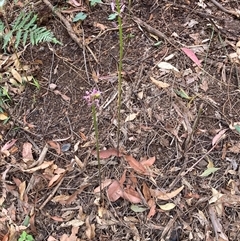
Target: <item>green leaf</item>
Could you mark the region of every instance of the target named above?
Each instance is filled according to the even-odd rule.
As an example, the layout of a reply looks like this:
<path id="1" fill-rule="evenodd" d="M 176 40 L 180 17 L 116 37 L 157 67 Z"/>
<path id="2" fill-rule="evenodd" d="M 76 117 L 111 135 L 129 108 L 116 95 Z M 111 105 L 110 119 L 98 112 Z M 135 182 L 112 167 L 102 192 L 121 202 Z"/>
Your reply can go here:
<path id="1" fill-rule="evenodd" d="M 188 100 L 192 99 L 182 88 L 178 91 L 175 91 L 177 95 L 178 95 L 183 98 Z"/>
<path id="2" fill-rule="evenodd" d="M 23 223 L 23 224 L 26 228 L 29 224 L 30 217 L 27 215 L 24 220 Z"/>
<path id="3" fill-rule="evenodd" d="M 102 1 L 100 0 L 90 0 L 90 5 L 93 6 L 97 4 L 98 3 L 102 3 Z"/>
<path id="4" fill-rule="evenodd" d="M 140 213 L 145 211 L 146 209 L 147 211 L 147 208 L 136 205 L 134 205 L 132 204 L 130 208 L 131 208 L 131 210 L 137 213 Z"/>
<path id="5" fill-rule="evenodd" d="M 88 15 L 82 12 L 81 12 L 77 14 L 76 15 L 72 21 L 73 22 L 82 21 L 86 19 L 87 16 Z"/>
<path id="6" fill-rule="evenodd" d="M 207 169 L 199 176 L 204 177 L 206 177 L 213 173 L 214 173 L 218 170 L 221 168 L 219 168 L 212 167 Z"/>
<path id="7" fill-rule="evenodd" d="M 110 20 L 110 21 L 115 19 L 118 15 L 118 13 L 113 13 L 108 16 L 108 20 Z"/>
<path id="8" fill-rule="evenodd" d="M 235 130 L 239 133 L 240 133 L 240 125 L 234 125 Z"/>

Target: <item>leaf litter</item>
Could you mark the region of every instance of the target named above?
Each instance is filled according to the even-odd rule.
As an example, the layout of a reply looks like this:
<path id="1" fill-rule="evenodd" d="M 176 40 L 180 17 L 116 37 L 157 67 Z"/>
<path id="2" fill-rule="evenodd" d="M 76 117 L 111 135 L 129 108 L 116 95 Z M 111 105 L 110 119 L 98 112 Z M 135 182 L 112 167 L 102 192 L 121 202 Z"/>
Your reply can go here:
<path id="1" fill-rule="evenodd" d="M 126 26 L 126 33 L 129 33 L 129 46 L 131 46 L 131 36 L 136 34 L 140 27 L 145 36 L 153 36 L 156 41 L 163 43 L 156 47 L 155 57 L 148 50 L 146 56 L 141 56 L 141 63 L 124 73 L 123 91 L 131 90 L 122 110 L 124 117 L 129 117 L 124 124 L 125 139 L 121 143 L 130 154 L 120 154 L 113 149 L 100 151 L 104 176 L 102 185 L 105 195 L 111 189 L 110 195 L 106 196 L 105 210 L 94 202 L 95 208 L 91 205 L 93 199 L 98 197 L 95 166 L 88 164 L 94 162 L 94 139 L 80 134 L 89 130 L 80 110 L 76 108 L 77 114 L 72 113 L 77 96 L 71 88 L 71 83 L 67 88 L 61 88 L 60 63 L 58 68 L 59 74 L 54 70 L 51 82 L 57 80 L 58 85 L 49 91 L 55 93 L 54 106 L 59 115 L 55 122 L 51 118 L 52 112 L 48 113 L 49 123 L 60 127 L 58 134 L 49 132 L 50 140 L 64 136 L 69 131 L 71 138 L 64 148 L 54 142 L 46 157 L 36 159 L 37 154 L 35 146 L 43 144 L 34 138 L 34 134 L 40 132 L 42 128 L 34 117 L 37 112 L 42 110 L 38 96 L 35 104 L 37 108 L 30 115 L 24 114 L 24 126 L 19 139 L 11 147 L 1 144 L 1 161 L 5 166 L 1 174 L 1 202 L 9 208 L 0 210 L 6 215 L 1 220 L 8 219 L 9 233 L 13 234 L 17 231 L 26 230 L 27 226 L 19 225 L 27 216 L 35 217 L 26 206 L 31 204 L 33 197 L 36 208 L 49 195 L 47 211 L 51 211 L 49 223 L 55 228 L 56 223 L 51 224 L 51 220 L 55 220 L 59 228 L 63 222 L 69 229 L 59 229 L 59 236 L 49 236 L 47 240 L 92 240 L 98 238 L 102 240 L 117 239 L 114 235 L 118 235 L 119 226 L 125 233 L 125 227 L 129 228 L 129 239 L 140 240 L 155 239 L 154 232 L 161 239 L 177 239 L 206 240 L 238 240 L 231 229 L 238 220 L 236 215 L 239 203 L 238 167 L 237 163 L 239 128 L 237 121 L 238 106 L 233 103 L 237 98 L 238 88 L 234 71 L 229 78 L 229 70 L 235 70 L 231 63 L 238 64 L 239 44 L 232 36 L 224 36 L 226 46 L 230 46 L 232 51 L 226 54 L 219 49 L 217 54 L 212 52 L 213 42 L 205 31 L 204 21 L 190 14 L 189 19 L 180 24 L 175 24 L 174 13 L 170 18 L 173 25 L 169 25 L 169 30 L 176 31 L 169 35 L 169 41 L 177 42 L 182 46 L 195 45 L 185 48 L 171 48 L 171 43 L 167 47 L 156 33 L 148 33 L 151 29 L 139 26 Z M 19 66 L 18 60 L 9 54 L 7 58 L 1 57 L 1 67 L 6 70 L 6 66 L 10 67 L 9 80 L 4 79 L 6 88 L 17 98 L 27 90 L 20 84 L 26 80 Z M 93 80 L 101 86 L 106 86 L 106 93 L 113 91 L 116 98 L 115 86 L 117 78 L 116 70 L 100 68 L 103 77 L 99 74 L 98 67 L 90 66 L 90 73 Z M 89 42 L 94 41 L 94 47 L 101 35 L 110 34 L 114 31 L 109 28 L 109 22 L 90 21 L 95 29 L 94 35 L 88 36 L 88 31 L 84 32 L 86 48 Z M 114 107 L 111 97 L 104 110 L 98 116 L 103 126 L 109 126 L 104 121 L 114 119 L 112 111 Z M 65 10 L 65 14 L 85 10 L 83 1 L 72 1 L 73 8 Z M 181 98 L 188 108 L 194 118 L 187 117 L 187 112 L 180 108 L 174 90 Z M 198 121 L 199 125 L 193 126 L 200 101 L 206 104 Z M 144 68 L 152 63 L 144 61 L 150 57 L 153 63 L 161 63 L 160 69 L 150 69 L 148 74 Z M 76 216 L 81 201 L 87 204 L 84 208 L 87 214 L 81 212 L 82 218 Z M 112 132 L 104 136 L 104 147 L 109 139 L 116 148 Z M 148 23 L 153 26 L 157 18 L 153 11 L 149 16 Z M 164 10 L 167 17 L 172 8 L 171 4 L 166 7 L 163 3 L 159 3 Z M 60 121 L 69 114 L 70 122 L 62 128 Z M 222 130 L 228 126 L 232 130 L 220 134 L 215 131 L 216 127 Z M 0 118 L 5 120 L 12 115 L 12 111 L 3 113 Z M 217 167 L 210 165 L 205 161 L 209 155 Z M 182 50 L 193 62 L 179 57 Z M 10 194 L 14 201 L 11 208 L 6 201 Z M 183 33 L 189 33 L 191 27 L 190 38 L 186 43 Z M 58 186 L 65 171 L 68 172 L 62 185 Z M 90 179 L 83 185 L 82 176 L 89 175 Z M 157 82 L 148 83 L 148 76 L 153 76 Z M 210 4 L 204 12 L 211 14 L 212 6 Z M 65 106 L 59 112 L 58 99 Z M 82 83 L 77 89 L 81 92 L 86 86 Z M 49 94 L 41 95 L 45 104 Z M 209 194 L 212 187 L 216 188 L 210 199 Z M 192 7 L 194 3 L 185 1 L 186 6 Z M 81 34 L 82 29 L 78 26 L 76 31 Z M 25 134 L 29 134 L 29 140 L 25 141 Z M 75 134 L 80 136 L 79 140 L 74 139 Z M 150 157 L 143 160 L 141 156 L 146 155 Z M 225 224 L 231 225 L 228 231 Z M 187 167 L 188 175 L 183 172 Z M 199 68 L 201 63 L 205 71 Z M 32 84 L 32 75 L 28 77 Z M 103 40 L 100 50 L 105 45 Z M 78 124 L 85 127 L 78 129 Z M 168 141 L 163 145 L 163 138 Z M 35 197 L 35 190 L 40 191 Z M 111 235 L 111 230 L 118 231 Z M 227 2 L 224 6 L 231 8 Z M 1 140 L 5 140 L 3 136 L 1 131 Z M 192 144 L 187 147 L 186 141 Z M 74 156 L 71 149 L 74 145 Z M 135 216 L 134 210 L 140 213 Z M 33 221 L 30 226 L 33 231 Z M 200 6 L 201 1 L 194 7 Z M 98 236 L 99 233 L 108 235 Z M 175 183 L 173 179 L 179 177 Z M 96 215 L 95 207 L 99 211 Z M 179 229 L 183 231 L 180 236 Z M 174 6 L 178 11 L 179 6 Z M 86 24 L 80 27 L 86 28 Z M 43 119 L 36 115 L 44 123 Z M 206 171 L 203 177 L 199 177 Z"/>

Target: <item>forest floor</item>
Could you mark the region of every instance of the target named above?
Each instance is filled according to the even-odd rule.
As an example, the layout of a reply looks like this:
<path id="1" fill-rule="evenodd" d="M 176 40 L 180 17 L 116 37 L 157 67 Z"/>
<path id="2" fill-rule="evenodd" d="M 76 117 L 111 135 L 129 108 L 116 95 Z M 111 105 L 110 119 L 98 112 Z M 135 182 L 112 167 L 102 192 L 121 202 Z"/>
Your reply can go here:
<path id="1" fill-rule="evenodd" d="M 240 240 L 240 170 L 239 166 L 240 138 L 240 7 L 238 0 L 180 1 L 152 1 L 142 0 L 124 1 L 125 7 L 121 14 L 123 26 L 124 50 L 122 76 L 122 96 L 120 128 L 118 124 L 118 86 L 119 34 L 117 20 L 107 20 L 112 11 L 110 0 L 92 7 L 87 2 L 72 0 L 68 2 L 57 0 L 43 0 L 36 3 L 18 1 L 5 6 L 7 19 L 11 22 L 22 9 L 38 13 L 38 26 L 46 26 L 63 45 L 44 43 L 37 46 L 28 45 L 18 52 L 19 60 L 10 46 L 7 52 L 1 54 L 1 104 L 0 144 L 1 150 L 0 170 L 1 174 L 0 207 L 0 240 L 18 240 L 24 230 L 37 241 L 74 240 L 164 240 L 168 241 L 187 240 L 201 241 L 228 240 Z M 97 110 L 101 166 L 101 180 L 96 157 L 96 141 L 91 109 L 83 97 L 94 88 L 101 91 L 100 105 Z M 11 80 L 27 75 L 32 77 L 31 82 L 15 86 Z M 83 12 L 88 15 L 84 21 L 72 22 L 78 12 Z M 102 181 L 102 198 L 100 203 L 99 185 Z M 3 94 L 3 87 L 9 95 L 8 102 Z M 118 126 L 121 132 L 118 144 Z M 116 152 L 119 144 L 120 152 Z"/>

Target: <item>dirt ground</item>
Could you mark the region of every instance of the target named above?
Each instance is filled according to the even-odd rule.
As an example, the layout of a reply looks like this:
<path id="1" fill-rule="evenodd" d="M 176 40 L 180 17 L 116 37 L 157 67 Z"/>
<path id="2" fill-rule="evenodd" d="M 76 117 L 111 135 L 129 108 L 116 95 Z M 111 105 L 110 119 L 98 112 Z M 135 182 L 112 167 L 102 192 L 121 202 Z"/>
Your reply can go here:
<path id="1" fill-rule="evenodd" d="M 40 89 L 29 83 L 21 93 L 15 92 L 4 76 L 10 70 L 1 66 L 2 84 L 8 84 L 11 101 L 6 103 L 4 111 L 10 118 L 6 124 L 1 124 L 1 190 L 0 240 L 17 240 L 23 229 L 37 240 L 164 240 L 168 241 L 187 240 L 240 240 L 240 193 L 239 189 L 240 117 L 240 5 L 237 0 L 197 1 L 125 1 L 125 8 L 122 14 L 124 45 L 120 141 L 121 156 L 113 155 L 117 145 L 117 112 L 119 37 L 117 22 L 107 20 L 112 11 L 108 0 L 91 8 L 87 2 L 77 1 L 80 6 L 57 0 L 49 0 L 55 9 L 50 9 L 45 0 L 34 3 L 25 3 L 24 8 L 39 13 L 38 26 L 46 26 L 63 45 L 45 43 L 34 46 L 29 45 L 22 51 L 20 59 L 22 64 L 28 66 L 28 71 L 39 83 Z M 93 87 L 101 91 L 100 106 L 97 110 L 100 150 L 110 150 L 110 157 L 101 152 L 101 180 L 109 183 L 103 189 L 103 201 L 99 204 L 99 193 L 93 192 L 99 185 L 99 173 L 97 160 L 94 154 L 96 143 L 91 109 L 83 98 Z M 114 180 L 121 183 L 124 178 L 124 189 L 133 191 L 140 202 L 124 197 L 113 200 L 109 188 Z M 135 161 L 148 160 L 152 157 L 156 161 L 147 167 L 148 173 L 141 173 Z M 6 5 L 8 18 L 12 19 L 23 8 L 13 4 Z M 71 27 L 78 41 L 73 39 L 64 23 L 53 11 L 59 11 Z M 71 23 L 73 18 L 78 11 L 87 12 L 87 18 L 82 22 Z M 31 144 L 34 162 L 24 159 L 23 151 Z M 159 67 L 158 64 L 168 62 L 175 70 Z M 3 150 L 5 143 L 16 140 L 9 149 Z M 191 59 L 193 51 L 198 59 Z M 9 50 L 8 55 L 14 54 Z"/>

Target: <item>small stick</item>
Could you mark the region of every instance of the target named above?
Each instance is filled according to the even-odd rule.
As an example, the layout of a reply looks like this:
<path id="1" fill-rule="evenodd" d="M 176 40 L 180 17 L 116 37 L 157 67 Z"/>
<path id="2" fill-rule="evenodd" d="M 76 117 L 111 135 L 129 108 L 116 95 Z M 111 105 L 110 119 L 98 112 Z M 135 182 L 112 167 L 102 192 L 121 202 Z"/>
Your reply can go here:
<path id="1" fill-rule="evenodd" d="M 135 22 L 139 25 L 144 28 L 150 33 L 155 35 L 163 39 L 169 43 L 170 44 L 177 49 L 178 49 L 178 47 L 170 41 L 170 40 L 165 34 L 158 30 L 152 27 L 145 22 L 140 19 L 136 17 L 133 18 L 134 22 Z"/>
<path id="2" fill-rule="evenodd" d="M 67 172 L 64 172 L 61 177 L 60 181 L 59 182 L 52 192 L 48 197 L 43 203 L 40 207 L 39 210 L 42 210 L 45 206 L 53 197 L 59 188 L 62 183 L 64 179 L 65 173 Z"/>
<path id="3" fill-rule="evenodd" d="M 65 25 L 68 32 L 68 33 L 73 40 L 77 43 L 80 48 L 84 49 L 84 46 L 80 43 L 79 39 L 76 35 L 72 28 L 70 23 L 67 20 L 59 11 L 55 11 L 55 9 L 53 5 L 47 0 L 43 0 L 44 3 L 53 11 L 64 24 Z M 88 50 L 91 54 L 96 62 L 99 64 L 99 62 L 98 60 L 88 45 L 85 45 Z"/>
<path id="4" fill-rule="evenodd" d="M 240 14 L 239 14 L 235 11 L 229 10 L 223 7 L 220 3 L 215 0 L 210 0 L 211 2 L 221 10 L 226 13 L 233 15 L 239 19 L 240 18 Z"/>

